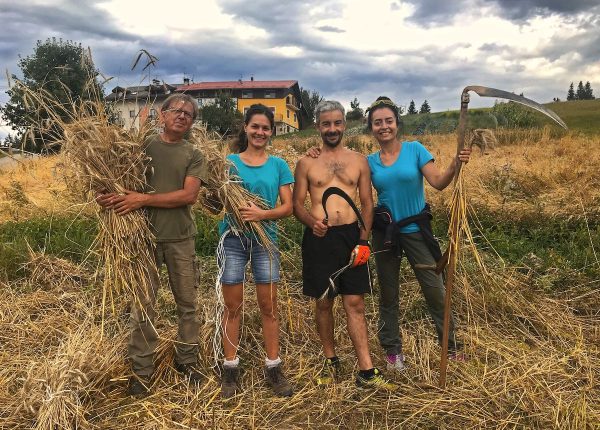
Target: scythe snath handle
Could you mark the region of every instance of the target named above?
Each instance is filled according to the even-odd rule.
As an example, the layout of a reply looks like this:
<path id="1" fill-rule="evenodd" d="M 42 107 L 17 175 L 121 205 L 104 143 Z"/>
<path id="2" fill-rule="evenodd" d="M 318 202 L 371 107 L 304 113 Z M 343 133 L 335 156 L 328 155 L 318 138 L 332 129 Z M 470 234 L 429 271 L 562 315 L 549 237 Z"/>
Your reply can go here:
<path id="1" fill-rule="evenodd" d="M 502 90 L 481 86 L 466 86 L 461 93 L 461 104 L 459 120 L 457 131 L 457 164 L 454 175 L 454 183 L 456 188 L 463 163 L 458 158 L 459 153 L 464 148 L 467 133 L 468 111 L 468 105 L 470 100 L 469 91 L 473 91 L 480 96 L 507 99 L 525 105 L 542 113 L 551 119 L 560 126 L 567 130 L 566 123 L 553 111 L 530 99 Z M 451 298 L 455 275 L 459 248 L 459 233 L 461 219 L 458 213 L 451 217 L 448 231 L 449 243 L 447 251 L 444 255 L 448 262 L 448 268 L 445 286 L 445 294 L 444 315 L 442 339 L 442 353 L 440 363 L 440 387 L 444 388 L 446 384 L 446 378 L 448 354 L 449 327 L 451 311 Z M 438 269 L 443 269 L 444 260 L 438 264 Z"/>

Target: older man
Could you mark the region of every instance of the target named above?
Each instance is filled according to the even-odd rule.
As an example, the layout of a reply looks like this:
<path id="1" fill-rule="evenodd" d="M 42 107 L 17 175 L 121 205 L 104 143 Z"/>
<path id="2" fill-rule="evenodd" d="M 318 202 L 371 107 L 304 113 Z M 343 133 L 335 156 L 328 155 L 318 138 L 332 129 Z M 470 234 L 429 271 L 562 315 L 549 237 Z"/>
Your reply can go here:
<path id="1" fill-rule="evenodd" d="M 323 143 L 319 158 L 313 158 L 306 156 L 299 160 L 296 167 L 293 200 L 295 216 L 306 226 L 302 244 L 303 274 L 303 294 L 317 299 L 315 308 L 317 328 L 325 357 L 324 371 L 317 381 L 320 385 L 333 382 L 339 371 L 340 363 L 335 351 L 334 338 L 333 302 L 335 295 L 340 294 L 347 319 L 347 328 L 358 359 L 359 372 L 356 378 L 356 385 L 361 388 L 380 388 L 392 391 L 398 386 L 385 380 L 380 371 L 373 366 L 369 350 L 367 326 L 365 316 L 364 294 L 371 291 L 367 264 L 369 252 L 368 236 L 371 228 L 373 213 L 373 201 L 371 192 L 370 171 L 366 158 L 361 154 L 345 148 L 342 139 L 346 124 L 343 105 L 335 101 L 323 101 L 315 108 L 316 126 L 320 133 Z M 337 187 L 353 200 L 359 195 L 365 225 L 360 228 L 357 219 L 357 215 L 347 201 L 336 195 L 329 197 L 326 204 L 327 217 L 323 203 L 324 192 L 331 187 Z M 311 207 L 308 211 L 304 205 L 307 193 L 310 195 Z"/>
<path id="2" fill-rule="evenodd" d="M 198 113 L 198 107 L 194 99 L 188 95 L 176 94 L 167 98 L 161 109 L 162 132 L 147 139 L 145 151 L 151 159 L 147 193 L 127 192 L 122 195 L 102 194 L 96 198 L 100 205 L 121 215 L 143 208 L 147 210 L 152 230 L 156 239 L 155 259 L 158 269 L 165 263 L 169 276 L 169 283 L 175 299 L 179 321 L 177 340 L 175 344 L 175 368 L 196 385 L 203 379 L 197 365 L 199 322 L 196 315 L 197 281 L 194 240 L 196 227 L 190 207 L 197 199 L 201 183 L 206 180 L 207 170 L 201 152 L 183 138 L 190 129 Z M 159 287 L 159 280 L 155 272 L 151 280 L 151 287 L 147 299 L 141 298 L 142 302 L 133 302 L 130 320 L 131 334 L 128 346 L 128 352 L 134 375 L 129 379 L 128 394 L 135 396 L 148 395 L 151 375 L 154 369 L 154 352 L 158 339 L 154 324 L 156 295 Z"/>

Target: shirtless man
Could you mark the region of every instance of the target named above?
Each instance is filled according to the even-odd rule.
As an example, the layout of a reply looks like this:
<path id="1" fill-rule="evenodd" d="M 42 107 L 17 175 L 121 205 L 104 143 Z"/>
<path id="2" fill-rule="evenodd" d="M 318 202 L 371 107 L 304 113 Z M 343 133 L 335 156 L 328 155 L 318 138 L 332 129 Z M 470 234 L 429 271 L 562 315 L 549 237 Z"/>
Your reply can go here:
<path id="1" fill-rule="evenodd" d="M 317 328 L 325 357 L 324 373 L 317 380 L 318 385 L 333 383 L 341 365 L 335 351 L 334 339 L 333 302 L 336 294 L 340 294 L 347 318 L 347 326 L 358 360 L 359 372 L 356 378 L 356 385 L 361 388 L 381 388 L 392 391 L 398 386 L 385 380 L 379 370 L 373 366 L 369 350 L 367 327 L 365 316 L 364 294 L 371 291 L 367 264 L 369 250 L 368 239 L 373 217 L 373 201 L 371 192 L 370 171 L 366 158 L 361 154 L 345 148 L 341 142 L 345 126 L 345 114 L 343 106 L 338 101 L 322 101 L 315 107 L 316 125 L 323 142 L 319 158 L 302 157 L 296 165 L 293 199 L 294 215 L 306 226 L 302 244 L 303 276 L 303 293 L 316 299 L 315 311 Z M 329 219 L 325 220 L 325 211 L 322 204 L 323 192 L 330 187 L 338 187 L 354 200 L 359 195 L 365 226 L 359 229 L 356 213 L 343 198 L 333 194 L 326 202 Z M 308 211 L 304 205 L 307 193 L 310 195 L 311 207 Z M 335 284 L 335 291 L 329 286 Z"/>

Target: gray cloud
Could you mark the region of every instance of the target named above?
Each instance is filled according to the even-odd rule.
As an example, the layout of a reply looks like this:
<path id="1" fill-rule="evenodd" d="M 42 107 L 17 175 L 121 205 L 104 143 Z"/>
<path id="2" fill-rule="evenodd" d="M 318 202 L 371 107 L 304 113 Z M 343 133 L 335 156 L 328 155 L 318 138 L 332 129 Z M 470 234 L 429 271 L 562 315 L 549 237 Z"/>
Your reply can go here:
<path id="1" fill-rule="evenodd" d="M 583 12 L 589 12 L 598 6 L 598 0 L 502 0 L 483 0 L 487 3 L 497 4 L 504 16 L 512 20 L 522 20 L 533 16 L 546 15 L 554 13 L 565 15 L 571 15 Z"/>
<path id="2" fill-rule="evenodd" d="M 343 33 L 345 32 L 345 30 L 337 28 L 337 27 L 325 25 L 325 26 L 316 27 L 316 29 L 317 29 L 324 32 Z"/>
<path id="3" fill-rule="evenodd" d="M 585 32 L 569 38 L 555 37 L 537 52 L 517 53 L 500 42 L 481 45 L 478 50 L 485 55 L 495 54 L 512 57 L 508 69 L 487 69 L 475 61 L 454 59 L 453 51 L 468 44 L 441 47 L 434 45 L 415 47 L 403 46 L 383 52 L 367 49 L 360 51 L 350 46 L 342 48 L 330 46 L 327 33 L 343 31 L 338 28 L 326 25 L 317 26 L 318 15 L 313 22 L 307 22 L 308 11 L 318 7 L 324 9 L 323 18 L 338 18 L 343 11 L 343 3 L 338 1 L 310 0 L 288 3 L 277 0 L 256 0 L 252 2 L 237 0 L 224 0 L 219 3 L 226 14 L 233 15 L 235 22 L 242 22 L 264 29 L 268 35 L 266 41 L 259 39 L 246 42 L 235 39 L 231 31 L 202 29 L 186 33 L 186 42 L 174 42 L 161 37 L 138 37 L 119 28 L 109 14 L 89 3 L 80 4 L 70 0 L 55 8 L 22 4 L 2 6 L 3 30 L 0 40 L 0 63 L 12 72 L 17 72 L 18 53 L 24 56 L 31 54 L 36 40 L 54 36 L 71 39 L 91 47 L 96 65 L 107 75 L 116 77 L 106 85 L 107 91 L 117 85 L 138 85 L 143 77 L 157 78 L 170 83 L 181 83 L 184 73 L 196 81 L 248 79 L 251 74 L 257 79 L 297 79 L 302 87 L 318 90 L 325 97 L 348 101 L 357 96 L 363 106 L 368 106 L 378 95 L 387 95 L 401 105 L 407 105 L 413 98 L 418 106 L 426 98 L 434 110 L 459 108 L 459 95 L 464 86 L 474 84 L 486 85 L 525 94 L 539 101 L 548 101 L 557 96 L 563 98 L 570 80 L 591 79 L 585 76 L 571 78 L 565 82 L 558 82 L 556 77 L 540 78 L 525 75 L 523 62 L 531 58 L 545 58 L 551 61 L 563 61 L 565 56 L 578 51 L 582 60 L 573 60 L 567 67 L 575 74 L 587 64 L 600 58 L 600 24 L 597 13 L 570 18 Z M 431 0 L 419 1 L 411 0 L 417 7 L 410 20 L 430 23 L 449 21 L 473 0 L 461 0 L 454 2 Z M 142 75 L 140 68 L 130 71 L 133 59 L 142 47 L 160 59 L 157 66 Z M 283 57 L 269 49 L 277 46 L 298 46 L 303 50 L 300 57 Z M 507 13 L 516 7 L 514 3 L 497 0 L 500 12 Z M 493 100 L 472 97 L 472 106 L 491 105 Z M 386 55 L 401 58 L 381 68 L 379 59 Z M 532 5 L 543 2 L 530 0 L 522 13 L 535 9 Z M 7 100 L 1 87 L 0 103 Z M 399 1 L 390 2 L 390 8 L 399 7 Z M 583 10 L 572 7 L 567 13 Z"/>

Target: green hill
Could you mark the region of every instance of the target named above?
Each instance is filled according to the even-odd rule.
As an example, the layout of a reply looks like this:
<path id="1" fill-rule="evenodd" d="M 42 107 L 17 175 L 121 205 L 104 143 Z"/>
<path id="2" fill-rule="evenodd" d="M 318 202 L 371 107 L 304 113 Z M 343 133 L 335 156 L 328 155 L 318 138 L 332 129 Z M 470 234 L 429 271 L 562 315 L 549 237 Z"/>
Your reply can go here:
<path id="1" fill-rule="evenodd" d="M 588 134 L 595 134 L 600 133 L 600 98 L 593 100 L 583 100 L 559 102 L 545 104 L 545 106 L 551 109 L 562 118 L 571 130 L 578 131 Z"/>
<path id="2" fill-rule="evenodd" d="M 590 100 L 566 101 L 543 104 L 552 110 L 562 118 L 571 131 L 587 134 L 600 134 L 600 99 Z M 402 115 L 401 133 L 407 135 L 420 135 L 426 133 L 449 133 L 454 132 L 458 123 L 459 113 L 458 109 L 453 111 L 437 112 L 426 114 Z M 474 108 L 469 110 L 469 128 L 496 128 L 504 125 L 504 119 L 492 114 L 492 108 Z M 543 127 L 547 125 L 553 125 L 558 129 L 554 122 L 544 115 L 536 111 L 526 108 L 522 108 L 532 112 L 532 127 Z M 303 137 L 316 136 L 317 132 L 313 126 L 297 133 L 292 133 L 278 137 L 285 139 Z M 359 121 L 348 122 L 348 129 L 352 129 L 354 135 L 362 127 Z"/>

